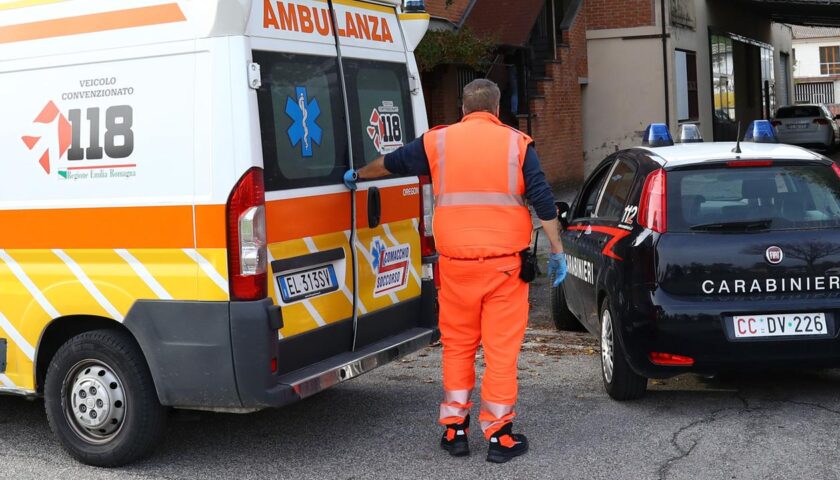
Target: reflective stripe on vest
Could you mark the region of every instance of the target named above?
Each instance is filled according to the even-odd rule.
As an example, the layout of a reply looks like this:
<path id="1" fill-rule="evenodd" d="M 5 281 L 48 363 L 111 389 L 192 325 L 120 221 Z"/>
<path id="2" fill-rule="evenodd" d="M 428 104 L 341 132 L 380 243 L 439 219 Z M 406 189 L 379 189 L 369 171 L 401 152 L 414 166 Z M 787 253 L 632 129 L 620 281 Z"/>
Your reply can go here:
<path id="1" fill-rule="evenodd" d="M 436 146 L 439 169 L 438 187 L 441 192 L 444 190 L 444 174 L 443 176 L 446 160 L 445 152 L 446 130 L 443 129 L 436 133 Z"/>
<path id="2" fill-rule="evenodd" d="M 460 192 L 440 195 L 436 200 L 436 207 L 453 206 L 525 206 L 525 199 L 520 195 L 486 192 Z"/>
<path id="3" fill-rule="evenodd" d="M 518 183 L 520 168 L 519 158 L 520 154 L 518 142 L 519 136 L 517 132 L 511 130 L 508 152 L 508 175 L 509 193 L 483 192 L 471 192 L 441 193 L 436 197 L 436 207 L 453 206 L 526 206 L 525 198 L 518 193 Z M 438 175 L 439 191 L 444 192 L 445 166 L 445 130 L 441 130 L 437 134 Z"/>

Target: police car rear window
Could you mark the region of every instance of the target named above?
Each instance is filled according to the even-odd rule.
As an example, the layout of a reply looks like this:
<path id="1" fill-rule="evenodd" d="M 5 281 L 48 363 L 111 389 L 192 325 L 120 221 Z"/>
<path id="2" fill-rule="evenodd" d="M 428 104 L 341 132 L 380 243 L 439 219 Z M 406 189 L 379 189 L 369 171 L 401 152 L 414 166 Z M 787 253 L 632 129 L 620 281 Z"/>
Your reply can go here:
<path id="1" fill-rule="evenodd" d="M 667 187 L 668 231 L 677 233 L 719 230 L 728 230 L 723 228 L 703 228 L 709 226 L 741 225 L 745 227 L 756 226 L 763 230 L 778 230 L 832 228 L 840 227 L 840 182 L 830 167 L 821 165 L 788 165 L 783 166 L 686 170 L 668 172 Z"/>

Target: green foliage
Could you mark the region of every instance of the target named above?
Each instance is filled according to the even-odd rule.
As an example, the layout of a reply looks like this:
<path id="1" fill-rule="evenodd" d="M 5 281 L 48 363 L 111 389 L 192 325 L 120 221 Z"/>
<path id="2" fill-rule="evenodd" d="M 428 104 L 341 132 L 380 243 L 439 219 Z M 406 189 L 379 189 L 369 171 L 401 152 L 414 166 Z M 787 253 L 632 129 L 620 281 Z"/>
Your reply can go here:
<path id="1" fill-rule="evenodd" d="M 426 72 L 434 70 L 437 66 L 446 64 L 465 65 L 479 71 L 486 69 L 492 60 L 492 53 L 496 46 L 494 39 L 479 37 L 465 27 L 457 31 L 429 31 L 415 51 L 415 55 L 420 69 Z"/>

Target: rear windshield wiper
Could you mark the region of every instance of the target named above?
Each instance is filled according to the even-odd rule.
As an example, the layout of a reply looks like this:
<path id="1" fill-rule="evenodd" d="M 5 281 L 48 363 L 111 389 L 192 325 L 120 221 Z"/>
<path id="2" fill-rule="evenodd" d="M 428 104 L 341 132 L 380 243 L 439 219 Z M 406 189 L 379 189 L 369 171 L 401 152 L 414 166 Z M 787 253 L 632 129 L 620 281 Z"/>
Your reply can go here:
<path id="1" fill-rule="evenodd" d="M 725 222 L 720 222 L 695 225 L 690 227 L 691 230 L 712 231 L 736 231 L 759 230 L 763 230 L 768 229 L 771 225 L 774 219 L 755 219 L 757 220 L 752 220 Z"/>

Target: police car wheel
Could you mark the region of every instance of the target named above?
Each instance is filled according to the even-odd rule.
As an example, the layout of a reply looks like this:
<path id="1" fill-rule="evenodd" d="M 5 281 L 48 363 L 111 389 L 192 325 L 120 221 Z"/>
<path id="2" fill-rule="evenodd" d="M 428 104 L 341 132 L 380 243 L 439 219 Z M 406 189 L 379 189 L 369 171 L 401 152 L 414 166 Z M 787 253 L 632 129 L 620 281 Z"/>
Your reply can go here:
<path id="1" fill-rule="evenodd" d="M 57 351 L 47 370 L 44 392 L 46 412 L 50 426 L 67 452 L 82 463 L 102 467 L 115 467 L 131 463 L 149 454 L 163 433 L 167 411 L 160 405 L 149 369 L 139 347 L 129 333 L 113 330 L 94 330 L 71 338 Z"/>
<path id="2" fill-rule="evenodd" d="M 637 399 L 644 396 L 647 388 L 647 378 L 640 376 L 631 369 L 627 361 L 621 343 L 617 338 L 615 318 L 609 306 L 609 300 L 605 297 L 601 309 L 601 332 L 600 336 L 602 366 L 601 370 L 603 383 L 608 394 L 611 398 L 621 401 Z"/>
<path id="3" fill-rule="evenodd" d="M 568 308 L 562 284 L 561 286 L 550 288 L 550 306 L 552 319 L 556 327 L 559 331 L 583 331 L 583 326 Z M 549 279 L 549 285 L 553 285 L 554 279 L 553 274 Z"/>

